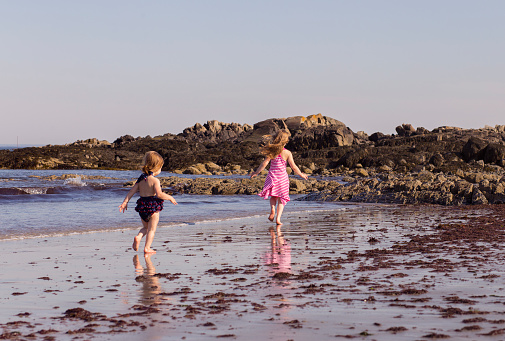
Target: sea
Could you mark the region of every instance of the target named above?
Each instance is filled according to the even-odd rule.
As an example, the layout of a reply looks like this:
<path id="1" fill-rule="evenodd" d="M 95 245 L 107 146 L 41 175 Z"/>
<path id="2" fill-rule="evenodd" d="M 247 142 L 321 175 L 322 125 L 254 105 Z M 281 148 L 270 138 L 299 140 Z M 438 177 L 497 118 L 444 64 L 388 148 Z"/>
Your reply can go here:
<path id="1" fill-rule="evenodd" d="M 141 228 L 140 218 L 134 209 L 138 193 L 132 198 L 126 212 L 120 213 L 118 208 L 129 190 L 124 183 L 138 178 L 141 171 L 96 170 L 22 170 L 0 169 L 0 240 L 11 240 L 31 238 L 42 238 L 59 235 L 94 233 L 115 230 L 128 230 Z M 269 208 L 268 201 L 256 195 L 194 195 L 173 193 L 178 205 L 165 201 L 164 209 L 160 215 L 159 228 L 179 228 L 207 222 L 224 221 L 246 217 L 267 215 Z M 296 201 L 301 195 L 291 195 L 291 201 L 286 206 L 283 217 L 295 212 L 305 212 L 343 209 L 344 205 L 335 203 Z M 172 176 L 177 174 L 162 172 L 158 177 Z M 177 175 L 189 178 L 198 177 L 195 175 Z M 235 175 L 228 178 L 245 177 Z"/>

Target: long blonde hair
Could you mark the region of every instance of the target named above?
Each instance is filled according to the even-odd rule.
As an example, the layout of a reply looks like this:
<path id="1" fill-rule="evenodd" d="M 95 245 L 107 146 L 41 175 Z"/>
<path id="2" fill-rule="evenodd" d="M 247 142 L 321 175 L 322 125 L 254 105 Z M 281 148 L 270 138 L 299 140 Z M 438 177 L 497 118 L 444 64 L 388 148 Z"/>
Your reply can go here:
<path id="1" fill-rule="evenodd" d="M 275 159 L 282 151 L 284 147 L 289 141 L 291 135 L 289 131 L 284 129 L 278 131 L 275 136 L 269 135 L 264 135 L 263 138 L 268 142 L 260 148 L 261 153 L 271 159 Z"/>
<path id="2" fill-rule="evenodd" d="M 149 151 L 144 155 L 142 163 L 143 164 L 142 169 L 142 170 L 145 174 L 149 174 L 149 172 L 153 172 L 153 173 L 161 169 L 164 163 L 163 159 L 160 154 L 154 151 Z"/>

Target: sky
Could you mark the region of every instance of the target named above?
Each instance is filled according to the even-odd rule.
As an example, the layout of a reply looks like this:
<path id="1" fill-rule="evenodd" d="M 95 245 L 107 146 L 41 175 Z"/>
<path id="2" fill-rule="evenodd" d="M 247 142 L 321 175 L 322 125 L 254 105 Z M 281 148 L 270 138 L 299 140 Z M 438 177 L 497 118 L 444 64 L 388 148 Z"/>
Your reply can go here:
<path id="1" fill-rule="evenodd" d="M 63 0 L 0 0 L 0 144 L 63 144 L 90 138 L 112 141 L 123 135 L 152 136 L 181 133 L 184 128 L 210 120 L 252 124 L 267 119 L 320 113 L 340 121 L 355 131 L 394 133 L 396 126 L 406 123 L 431 129 L 442 126 L 478 128 L 505 124 L 505 1 L 499 0 L 345 0 L 257 0 L 253 1 L 195 0 L 164 1 L 100 0 L 73 1 Z"/>

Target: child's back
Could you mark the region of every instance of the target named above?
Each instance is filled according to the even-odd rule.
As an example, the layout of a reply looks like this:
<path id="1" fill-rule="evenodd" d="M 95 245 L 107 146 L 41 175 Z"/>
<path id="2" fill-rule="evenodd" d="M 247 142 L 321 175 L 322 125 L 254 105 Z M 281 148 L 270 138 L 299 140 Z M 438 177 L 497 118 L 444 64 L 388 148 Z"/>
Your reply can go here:
<path id="1" fill-rule="evenodd" d="M 142 197 L 147 197 L 156 196 L 156 191 L 155 189 L 157 184 L 159 184 L 159 180 L 153 176 L 150 175 L 143 180 L 138 183 L 139 187 L 139 195 Z"/>

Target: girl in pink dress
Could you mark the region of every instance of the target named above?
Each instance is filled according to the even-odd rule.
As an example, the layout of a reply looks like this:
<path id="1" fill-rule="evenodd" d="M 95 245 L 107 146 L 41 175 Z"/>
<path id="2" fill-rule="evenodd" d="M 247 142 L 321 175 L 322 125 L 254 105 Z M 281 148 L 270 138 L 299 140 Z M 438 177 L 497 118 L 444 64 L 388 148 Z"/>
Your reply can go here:
<path id="1" fill-rule="evenodd" d="M 277 225 L 281 225 L 281 217 L 285 204 L 290 201 L 289 194 L 289 178 L 285 168 L 287 163 L 295 173 L 306 180 L 308 178 L 306 174 L 301 172 L 295 163 L 291 152 L 283 147 L 289 142 L 290 132 L 286 130 L 279 130 L 275 136 L 264 136 L 271 141 L 260 149 L 265 158 L 256 171 L 249 176 L 252 178 L 256 176 L 271 162 L 268 174 L 265 180 L 264 189 L 258 194 L 265 199 L 270 198 L 270 204 L 271 210 L 268 219 L 271 221 L 276 221 Z M 276 205 L 277 207 L 277 216 L 276 213 Z"/>

